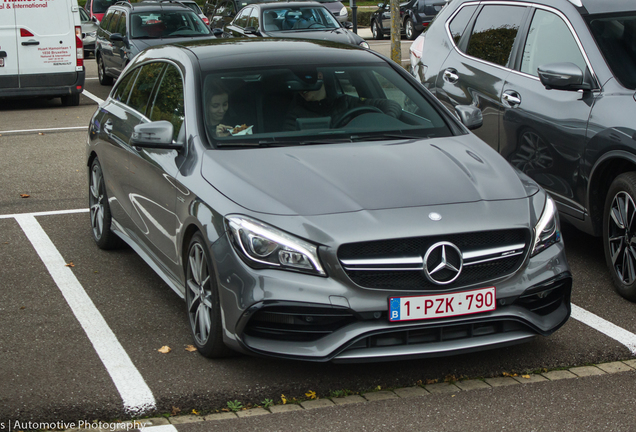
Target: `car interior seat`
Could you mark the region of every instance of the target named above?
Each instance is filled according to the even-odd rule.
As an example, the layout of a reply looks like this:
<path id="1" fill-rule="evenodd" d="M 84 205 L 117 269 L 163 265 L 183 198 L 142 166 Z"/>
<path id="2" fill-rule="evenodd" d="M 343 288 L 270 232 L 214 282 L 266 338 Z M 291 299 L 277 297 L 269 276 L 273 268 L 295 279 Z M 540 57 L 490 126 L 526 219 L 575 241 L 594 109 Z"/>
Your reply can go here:
<path id="1" fill-rule="evenodd" d="M 264 30 L 267 31 L 280 31 L 281 29 L 280 22 L 277 21 L 278 16 L 276 12 L 272 11 L 269 11 L 264 14 Z"/>

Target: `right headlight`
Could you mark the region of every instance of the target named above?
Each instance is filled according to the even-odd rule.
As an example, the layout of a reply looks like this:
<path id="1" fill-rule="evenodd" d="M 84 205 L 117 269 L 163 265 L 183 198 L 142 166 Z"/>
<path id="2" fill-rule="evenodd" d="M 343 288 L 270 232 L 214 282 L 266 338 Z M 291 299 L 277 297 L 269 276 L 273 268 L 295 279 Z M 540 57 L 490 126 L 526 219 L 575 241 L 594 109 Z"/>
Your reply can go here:
<path id="1" fill-rule="evenodd" d="M 548 195 L 544 208 L 543 213 L 534 228 L 534 233 L 533 246 L 531 256 L 535 255 L 546 249 L 550 246 L 560 241 L 561 237 L 559 220 L 556 206 L 553 200 Z"/>
<path id="2" fill-rule="evenodd" d="M 271 268 L 296 271 L 322 276 L 326 276 L 318 257 L 317 246 L 306 241 L 249 217 L 238 215 L 230 215 L 226 219 L 233 246 L 237 252 L 249 266 L 256 268 Z"/>

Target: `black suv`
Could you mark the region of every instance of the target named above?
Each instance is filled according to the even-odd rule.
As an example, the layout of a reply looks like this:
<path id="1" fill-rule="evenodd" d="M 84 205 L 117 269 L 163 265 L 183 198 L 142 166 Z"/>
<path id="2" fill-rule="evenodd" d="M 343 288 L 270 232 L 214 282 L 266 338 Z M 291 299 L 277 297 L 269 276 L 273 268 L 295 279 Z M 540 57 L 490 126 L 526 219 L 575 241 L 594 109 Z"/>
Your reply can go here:
<path id="1" fill-rule="evenodd" d="M 100 85 L 111 85 L 114 78 L 118 77 L 132 58 L 144 49 L 155 45 L 181 42 L 203 38 L 214 38 L 210 30 L 197 14 L 188 7 L 176 1 L 172 1 L 129 3 L 125 1 L 120 1 L 108 9 L 97 30 L 95 55 L 98 67 L 98 74 Z"/>
<path id="2" fill-rule="evenodd" d="M 414 40 L 430 23 L 435 16 L 441 9 L 445 5 L 446 1 L 434 0 L 412 0 L 400 4 L 400 16 L 401 32 L 410 40 Z M 371 22 L 371 28 L 374 39 L 379 40 L 383 39 L 385 34 L 389 36 L 391 29 L 391 24 L 390 3 L 379 3 L 377 11 L 372 15 Z"/>
<path id="3" fill-rule="evenodd" d="M 557 202 L 562 218 L 589 234 L 603 237 L 605 257 L 618 293 L 636 302 L 636 128 L 634 118 L 636 110 L 636 4 L 620 0 L 482 0 L 454 0 L 440 13 L 427 31 L 413 45 L 423 42 L 420 57 L 412 56 L 414 75 L 450 109 L 458 105 L 473 105 L 482 109 L 484 126 L 474 132 L 502 154 L 511 163 L 546 188 Z"/>

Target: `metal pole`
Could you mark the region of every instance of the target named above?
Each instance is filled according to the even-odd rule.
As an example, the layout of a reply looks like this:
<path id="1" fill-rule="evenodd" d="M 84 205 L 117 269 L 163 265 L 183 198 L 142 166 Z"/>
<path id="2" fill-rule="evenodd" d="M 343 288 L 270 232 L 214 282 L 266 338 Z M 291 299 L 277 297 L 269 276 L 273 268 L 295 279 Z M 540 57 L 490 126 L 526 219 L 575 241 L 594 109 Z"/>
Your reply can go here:
<path id="1" fill-rule="evenodd" d="M 350 7 L 352 11 L 353 32 L 357 34 L 357 9 L 356 0 L 350 0 Z"/>

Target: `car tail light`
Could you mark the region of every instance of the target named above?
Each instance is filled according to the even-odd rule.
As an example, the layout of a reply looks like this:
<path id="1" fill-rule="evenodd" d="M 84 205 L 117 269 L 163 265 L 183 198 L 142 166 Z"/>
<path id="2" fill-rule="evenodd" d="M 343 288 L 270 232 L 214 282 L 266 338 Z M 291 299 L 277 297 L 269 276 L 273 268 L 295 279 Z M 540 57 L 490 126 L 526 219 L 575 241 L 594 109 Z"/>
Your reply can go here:
<path id="1" fill-rule="evenodd" d="M 81 67 L 79 66 L 83 66 L 84 53 L 83 46 L 82 35 L 82 31 L 81 26 L 75 26 L 75 36 L 77 56 L 77 62 L 76 66 Z"/>
<path id="2" fill-rule="evenodd" d="M 419 59 L 420 58 L 421 58 L 423 47 L 424 37 L 418 37 L 412 44 L 410 48 L 411 53 L 416 57 Z"/>
<path id="3" fill-rule="evenodd" d="M 34 35 L 29 31 L 23 28 L 21 28 L 20 31 L 20 36 L 23 37 L 33 37 Z"/>
<path id="4" fill-rule="evenodd" d="M 202 18 L 204 23 L 209 26 L 210 22 L 208 18 L 207 17 L 203 17 L 205 18 Z"/>

